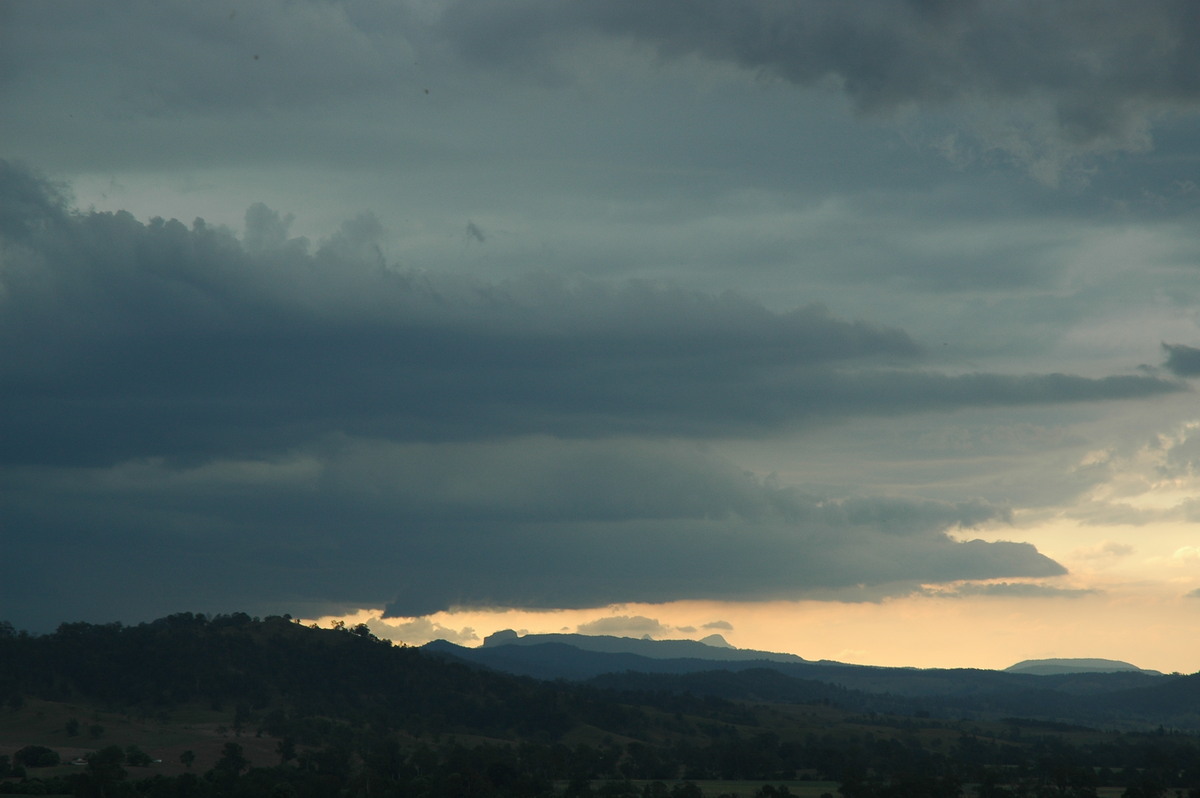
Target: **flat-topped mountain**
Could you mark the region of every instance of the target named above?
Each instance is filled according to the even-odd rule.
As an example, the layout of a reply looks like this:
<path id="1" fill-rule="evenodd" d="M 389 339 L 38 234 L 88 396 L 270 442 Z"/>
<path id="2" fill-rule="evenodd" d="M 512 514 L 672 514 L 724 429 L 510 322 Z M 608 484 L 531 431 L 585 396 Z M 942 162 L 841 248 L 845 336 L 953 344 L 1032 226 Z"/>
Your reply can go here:
<path id="1" fill-rule="evenodd" d="M 1005 672 L 1039 675 L 1056 675 L 1082 673 L 1103 673 L 1134 672 L 1161 675 L 1161 672 L 1140 668 L 1128 662 L 1094 658 L 1053 658 L 1049 659 L 1024 660 L 1006 668 Z"/>
<path id="2" fill-rule="evenodd" d="M 734 648 L 720 634 L 713 634 L 700 641 L 682 639 L 668 640 L 575 634 L 534 634 L 521 636 L 512 630 L 502 630 L 485 638 L 482 648 L 495 648 L 503 646 L 534 646 L 548 644 L 562 644 L 584 651 L 614 654 L 630 654 L 653 659 L 696 659 L 735 662 L 764 661 L 790 663 L 809 662 L 798 655 Z"/>

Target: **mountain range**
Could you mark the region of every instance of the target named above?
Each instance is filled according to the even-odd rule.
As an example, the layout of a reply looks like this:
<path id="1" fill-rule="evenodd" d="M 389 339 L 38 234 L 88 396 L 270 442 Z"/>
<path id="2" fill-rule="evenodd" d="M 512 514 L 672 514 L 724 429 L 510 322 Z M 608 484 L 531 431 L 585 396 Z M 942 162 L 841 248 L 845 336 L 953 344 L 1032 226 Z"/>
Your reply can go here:
<path id="1" fill-rule="evenodd" d="M 1200 676 L 1165 675 L 1123 662 L 1098 659 L 1026 660 L 1003 670 L 966 669 L 927 669 L 855 665 L 830 661 L 811 661 L 795 655 L 732 648 L 719 636 L 713 641 L 659 640 L 571 634 L 520 635 L 508 630 L 489 636 L 479 648 L 467 648 L 440 640 L 424 645 L 423 651 L 500 672 L 548 680 L 580 681 L 611 689 L 712 695 L 733 700 L 797 701 L 830 700 L 874 712 L 933 713 L 948 717 L 1000 718 L 1014 716 L 1048 721 L 1134 727 L 1164 723 L 1181 728 L 1200 729 Z"/>

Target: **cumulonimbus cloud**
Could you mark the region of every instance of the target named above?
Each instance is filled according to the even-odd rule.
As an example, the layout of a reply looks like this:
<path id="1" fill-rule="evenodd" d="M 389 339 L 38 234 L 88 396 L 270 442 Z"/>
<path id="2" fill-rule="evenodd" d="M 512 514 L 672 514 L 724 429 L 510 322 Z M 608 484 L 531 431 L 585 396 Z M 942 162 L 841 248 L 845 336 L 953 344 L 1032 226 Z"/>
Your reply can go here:
<path id="1" fill-rule="evenodd" d="M 378 220 L 356 220 L 312 253 L 306 241 L 286 240 L 286 226 L 261 208 L 249 215 L 248 246 L 225 230 L 156 219 L 144 224 L 125 213 L 74 213 L 49 188 L 20 169 L 5 164 L 0 180 L 9 214 L 1 221 L 6 251 L 0 330 L 10 344 L 0 356 L 0 380 L 9 410 L 0 421 L 6 462 L 100 463 L 147 456 L 192 458 L 281 451 L 333 432 L 397 440 L 465 440 L 538 433 L 574 437 L 666 435 L 700 438 L 761 434 L 814 419 L 997 405 L 1043 404 L 1143 397 L 1180 389 L 1177 383 L 1152 376 L 945 374 L 920 367 L 920 347 L 903 330 L 836 318 L 816 304 L 781 314 L 732 293 L 714 296 L 646 283 L 570 285 L 549 277 L 491 284 L 389 269 L 371 242 Z"/>
<path id="2" fill-rule="evenodd" d="M 388 267 L 373 242 L 380 222 L 361 216 L 319 246 L 288 238 L 286 220 L 262 207 L 251 210 L 245 237 L 204 224 L 78 211 L 30 172 L 5 163 L 0 170 L 4 270 L 0 278 L 0 396 L 0 460 L 8 554 L 23 563 L 22 574 L 4 582 L 4 605 L 47 614 L 54 580 L 65 579 L 109 602 L 92 610 L 127 618 L 153 596 L 163 613 L 206 603 L 317 616 L 325 606 L 389 606 L 389 613 L 413 618 L 453 606 L 591 607 L 634 601 L 784 598 L 901 584 L 1059 575 L 1064 569 L 1028 544 L 970 539 L 962 530 L 1003 521 L 1004 509 L 984 504 L 810 495 L 747 474 L 699 445 L 718 436 L 757 435 L 816 420 L 961 408 L 1139 398 L 1180 389 L 1176 382 L 1149 376 L 944 374 L 922 365 L 921 348 L 902 330 L 836 317 L 816 305 L 780 313 L 733 294 L 715 296 L 652 284 L 565 283 L 548 277 L 502 283 L 450 279 Z M 45 552 L 73 551 L 69 565 Z"/>

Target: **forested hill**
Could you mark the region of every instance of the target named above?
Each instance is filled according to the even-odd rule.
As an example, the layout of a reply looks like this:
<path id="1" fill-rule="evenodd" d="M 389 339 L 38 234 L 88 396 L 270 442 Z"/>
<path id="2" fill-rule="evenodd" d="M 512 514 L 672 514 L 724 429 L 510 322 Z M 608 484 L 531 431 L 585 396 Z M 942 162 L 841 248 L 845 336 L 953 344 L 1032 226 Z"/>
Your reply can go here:
<path id="1" fill-rule="evenodd" d="M 305 627 L 285 617 L 252 618 L 242 613 L 213 616 L 185 613 L 138 625 L 67 623 L 50 635 L 34 636 L 0 628 L 0 699 L 11 706 L 26 697 L 99 702 L 107 706 L 138 709 L 168 708 L 198 702 L 215 709 L 229 708 L 236 724 L 247 725 L 254 719 L 270 733 L 288 733 L 289 719 L 313 717 L 363 719 L 413 730 L 459 730 L 508 736 L 560 733 L 589 714 L 588 706 L 610 716 L 613 710 L 585 697 L 595 692 L 576 687 L 570 689 L 450 662 L 374 638 L 365 626 L 334 630 Z"/>

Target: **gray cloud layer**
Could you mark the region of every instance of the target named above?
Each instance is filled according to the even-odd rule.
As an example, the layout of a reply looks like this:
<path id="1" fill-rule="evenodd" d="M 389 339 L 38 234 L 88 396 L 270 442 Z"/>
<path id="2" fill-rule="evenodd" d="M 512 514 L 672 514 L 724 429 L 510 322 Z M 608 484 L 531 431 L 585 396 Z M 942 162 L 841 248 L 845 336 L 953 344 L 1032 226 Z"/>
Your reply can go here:
<path id="1" fill-rule="evenodd" d="M 519 3 L 462 1 L 452 4 L 440 23 L 447 36 L 472 58 L 528 66 L 532 53 L 555 50 L 590 32 L 627 37 L 648 44 L 666 59 L 692 55 L 762 71 L 801 85 L 825 84 L 840 87 L 865 111 L 891 110 L 910 105 L 981 104 L 1018 109 L 1025 120 L 994 132 L 994 145 L 1023 127 L 1026 139 L 1043 120 L 1061 143 L 1084 151 L 1146 147 L 1149 121 L 1155 114 L 1176 110 L 1195 111 L 1200 100 L 1200 15 L 1187 0 L 1160 0 L 1130 8 L 1119 5 L 1098 6 L 1084 0 L 997 3 L 870 0 L 852 4 L 753 2 L 730 4 L 714 0 L 641 3 L 634 0 L 578 5 L 532 0 Z"/>
<path id="2" fill-rule="evenodd" d="M 157 219 L 145 225 L 127 214 L 70 213 L 61 199 L 25 171 L 6 165 L 0 174 L 6 259 L 0 332 L 12 343 L 0 356 L 0 379 L 9 411 L 0 422 L 7 463 L 108 463 L 139 456 L 186 458 L 281 451 L 331 432 L 399 440 L 459 440 L 534 433 L 594 437 L 637 433 L 697 437 L 756 434 L 812 419 L 978 406 L 1071 402 L 1143 397 L 1179 389 L 1176 383 L 1150 376 L 947 374 L 916 367 L 920 348 L 903 331 L 836 319 L 816 306 L 778 314 L 735 295 L 712 296 L 649 284 L 568 286 L 548 277 L 493 285 L 389 270 L 371 241 L 379 222 L 364 216 L 312 252 L 306 242 L 287 239 L 285 221 L 262 206 L 250 209 L 244 242 L 225 231 Z"/>
<path id="3" fill-rule="evenodd" d="M 959 542 L 948 533 L 1003 519 L 1003 512 L 981 503 L 951 504 L 884 499 L 828 499 L 766 484 L 689 444 L 541 439 L 455 444 L 401 444 L 341 439 L 278 460 L 218 461 L 186 468 L 146 459 L 110 468 L 4 469 L 8 550 L 24 567 L 4 582 L 6 608 L 19 614 L 53 613 L 64 590 L 94 596 L 89 613 L 169 612 L 172 607 L 271 606 L 275 609 L 373 605 L 392 597 L 391 615 L 415 616 L 452 606 L 589 607 L 620 601 L 666 601 L 683 598 L 757 599 L 820 595 L 858 586 L 898 585 L 869 595 L 909 591 L 915 582 L 1062 574 L 1062 568 L 1027 544 Z"/>
<path id="4" fill-rule="evenodd" d="M 456 0 L 440 3 L 357 0 L 335 3 L 264 1 L 249 8 L 234 3 L 131 0 L 103 4 L 64 1 L 6 3 L 7 21 L 0 86 L 18 100 L 44 102 L 47 94 L 68 93 L 73 101 L 53 115 L 79 112 L 98 123 L 91 133 L 118 150 L 123 120 L 139 118 L 137 134 L 189 135 L 170 121 L 182 113 L 197 121 L 190 130 L 214 132 L 231 116 L 246 123 L 240 149 L 261 160 L 280 147 L 262 146 L 255 133 L 271 129 L 266 115 L 367 101 L 373 112 L 412 114 L 430 89 L 453 85 L 453 93 L 490 92 L 499 79 L 489 75 L 498 65 L 549 85 L 579 78 L 591 64 L 571 60 L 586 42 L 637 41 L 664 62 L 690 59 L 732 66 L 793 84 L 840 90 L 865 112 L 955 109 L 964 113 L 949 129 L 968 133 L 978 144 L 948 138 L 945 153 L 957 161 L 974 148 L 1004 150 L 1020 161 L 1052 163 L 1067 156 L 1149 148 L 1151 125 L 1175 113 L 1195 112 L 1200 95 L 1200 17 L 1189 0 L 1152 0 L 1136 7 L 1071 0 L 993 3 L 868 0 L 851 4 L 754 0 L 732 4 L 711 0 L 644 3 L 631 0 L 584 4 L 536 0 Z M 430 154 L 445 146 L 414 130 L 404 132 L 405 145 Z M 329 132 L 320 120 L 305 119 L 308 136 L 323 140 Z M 347 149 L 315 149 L 308 157 L 347 157 Z M 129 155 L 142 164 L 154 151 Z M 274 142 L 295 153 L 296 141 Z"/>
<path id="5" fill-rule="evenodd" d="M 957 531 L 1004 520 L 1004 511 L 986 504 L 814 496 L 748 475 L 694 442 L 733 434 L 753 435 L 819 420 L 997 405 L 1049 404 L 1147 397 L 1180 388 L 1154 376 L 947 374 L 923 366 L 921 348 L 901 330 L 842 320 L 815 306 L 779 313 L 736 295 L 713 296 L 652 284 L 565 283 L 544 277 L 493 283 L 391 269 L 373 243 L 381 224 L 364 215 L 318 246 L 288 238 L 287 220 L 259 205 L 250 209 L 243 237 L 204 225 L 71 210 L 61 195 L 28 171 L 6 163 L 0 173 L 0 337 L 0 428 L 7 555 L 25 565 L 3 583 L 3 605 L 22 623 L 52 623 L 87 594 L 92 617 L 140 617 L 184 608 L 318 611 L 391 602 L 389 612 L 410 617 L 458 604 L 570 607 L 689 598 L 752 599 L 906 591 L 921 582 L 1060 575 L 1062 568 L 1027 544 L 962 540 Z"/>

